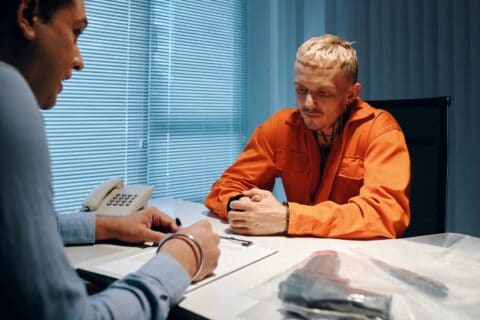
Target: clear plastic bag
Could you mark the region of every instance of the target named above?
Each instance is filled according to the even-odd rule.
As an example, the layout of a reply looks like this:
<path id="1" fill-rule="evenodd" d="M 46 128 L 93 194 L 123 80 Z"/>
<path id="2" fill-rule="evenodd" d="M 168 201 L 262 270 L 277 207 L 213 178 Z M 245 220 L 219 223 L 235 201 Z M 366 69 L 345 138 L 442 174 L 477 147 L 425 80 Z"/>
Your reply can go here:
<path id="1" fill-rule="evenodd" d="M 344 318 L 357 319 L 389 319 L 391 296 L 379 294 L 351 286 L 348 279 L 339 276 L 340 262 L 337 252 L 333 251 L 320 251 L 310 258 L 302 268 L 296 270 L 279 284 L 279 297 L 286 311 L 298 314 L 309 319 L 340 319 Z"/>
<path id="2" fill-rule="evenodd" d="M 391 240 L 371 241 L 351 249 L 316 251 L 292 268 L 281 274 L 277 275 L 247 293 L 252 298 L 259 302 L 242 315 L 245 319 L 259 318 L 278 319 L 404 319 L 408 320 L 427 319 L 480 319 L 480 239 L 463 235 L 446 234 Z"/>

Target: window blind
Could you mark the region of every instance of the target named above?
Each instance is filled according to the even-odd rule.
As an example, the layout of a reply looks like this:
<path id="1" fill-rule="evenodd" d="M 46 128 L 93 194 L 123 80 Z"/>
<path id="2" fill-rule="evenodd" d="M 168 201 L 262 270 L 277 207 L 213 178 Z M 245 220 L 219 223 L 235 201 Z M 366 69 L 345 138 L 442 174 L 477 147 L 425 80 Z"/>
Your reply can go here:
<path id="1" fill-rule="evenodd" d="M 54 109 L 43 114 L 51 153 L 56 211 L 63 212 L 78 208 L 84 198 L 96 185 L 110 177 L 122 177 L 128 184 L 147 183 L 156 186 L 156 197 L 174 197 L 201 202 L 214 181 L 239 153 L 245 141 L 244 129 L 245 105 L 245 3 L 238 1 L 129 1 L 100 1 L 85 1 L 90 26 L 78 41 L 86 68 L 64 84 L 64 89 Z M 212 15 L 216 21 L 210 23 Z"/>
<path id="2" fill-rule="evenodd" d="M 148 174 L 149 182 L 157 187 L 156 196 L 167 196 L 201 202 L 205 198 L 212 184 L 237 157 L 245 142 L 246 66 L 246 5 L 244 1 L 194 1 L 179 1 L 155 0 L 153 12 L 153 46 L 151 59 L 150 98 L 150 128 L 148 160 Z"/>

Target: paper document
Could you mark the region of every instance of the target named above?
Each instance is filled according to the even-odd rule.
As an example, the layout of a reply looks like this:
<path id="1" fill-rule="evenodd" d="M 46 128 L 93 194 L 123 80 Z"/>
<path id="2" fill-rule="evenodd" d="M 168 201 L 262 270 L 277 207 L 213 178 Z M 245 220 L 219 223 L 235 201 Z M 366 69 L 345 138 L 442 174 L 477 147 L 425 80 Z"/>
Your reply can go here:
<path id="1" fill-rule="evenodd" d="M 204 285 L 245 267 L 276 253 L 278 251 L 254 245 L 243 246 L 238 243 L 223 239 L 220 242 L 220 247 L 221 253 L 217 267 L 212 275 L 205 279 L 189 286 L 187 293 L 196 289 Z M 154 256 L 156 251 L 156 247 L 154 248 L 141 249 L 141 251 L 130 252 L 128 255 L 123 254 L 114 256 L 110 259 L 100 258 L 78 266 L 79 273 L 83 276 L 89 278 L 98 278 L 100 275 L 109 278 L 111 282 L 137 270 Z"/>

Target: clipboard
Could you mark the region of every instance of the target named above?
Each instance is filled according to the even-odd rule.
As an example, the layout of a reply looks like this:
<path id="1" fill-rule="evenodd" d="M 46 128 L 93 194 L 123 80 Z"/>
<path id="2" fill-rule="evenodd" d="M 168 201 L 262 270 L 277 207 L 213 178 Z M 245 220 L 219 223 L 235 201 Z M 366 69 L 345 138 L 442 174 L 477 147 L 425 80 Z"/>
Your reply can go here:
<path id="1" fill-rule="evenodd" d="M 108 285 L 113 282 L 124 277 L 128 274 L 136 271 L 148 261 L 154 257 L 156 253 L 156 247 L 149 247 L 145 248 L 136 248 L 133 250 L 122 251 L 84 262 L 77 265 L 77 272 L 83 279 L 104 285 Z M 200 281 L 193 283 L 187 288 L 186 293 L 187 294 L 205 285 L 271 256 L 279 251 L 255 245 L 252 242 L 249 246 L 242 245 L 237 241 L 233 241 L 221 237 L 220 246 L 221 253 L 217 267 L 212 275 Z"/>

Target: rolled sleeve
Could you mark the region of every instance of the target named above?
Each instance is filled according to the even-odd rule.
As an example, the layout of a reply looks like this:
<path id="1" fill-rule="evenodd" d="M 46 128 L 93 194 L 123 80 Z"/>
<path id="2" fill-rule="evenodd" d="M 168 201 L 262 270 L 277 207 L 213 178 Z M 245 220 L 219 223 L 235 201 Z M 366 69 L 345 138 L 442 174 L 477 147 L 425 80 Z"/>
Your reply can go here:
<path id="1" fill-rule="evenodd" d="M 169 255 L 160 252 L 157 257 L 149 261 L 138 270 L 136 273 L 152 277 L 161 284 L 165 291 L 163 294 L 165 294 L 171 299 L 170 304 L 175 304 L 179 302 L 191 281 L 187 271 L 181 266 L 182 265 Z M 162 269 L 162 273 L 158 272 Z"/>
<path id="2" fill-rule="evenodd" d="M 190 283 L 190 279 L 184 268 L 170 256 L 166 254 L 159 254 L 143 266 L 136 272 L 128 275 L 124 278 L 113 283 L 108 289 L 93 297 L 96 305 L 95 309 L 106 318 L 121 319 L 166 319 L 171 307 L 180 301 L 184 292 Z"/>
<path id="3" fill-rule="evenodd" d="M 92 213 L 72 213 L 68 214 L 59 214 L 57 217 L 59 228 L 60 234 L 64 244 L 91 244 L 95 242 L 95 215 Z"/>

